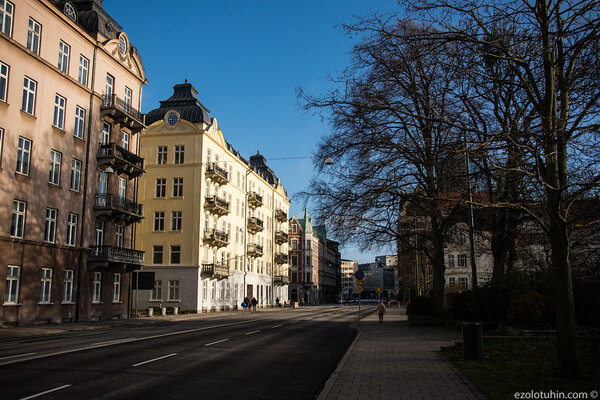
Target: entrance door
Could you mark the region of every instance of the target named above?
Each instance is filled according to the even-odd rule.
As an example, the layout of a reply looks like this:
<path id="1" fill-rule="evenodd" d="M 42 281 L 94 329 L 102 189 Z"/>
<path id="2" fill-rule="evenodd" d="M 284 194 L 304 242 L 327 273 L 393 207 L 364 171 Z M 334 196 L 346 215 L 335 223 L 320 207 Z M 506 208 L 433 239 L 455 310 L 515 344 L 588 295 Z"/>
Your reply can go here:
<path id="1" fill-rule="evenodd" d="M 247 297 L 251 300 L 254 295 L 253 292 L 253 285 L 249 284 L 247 286 Z"/>

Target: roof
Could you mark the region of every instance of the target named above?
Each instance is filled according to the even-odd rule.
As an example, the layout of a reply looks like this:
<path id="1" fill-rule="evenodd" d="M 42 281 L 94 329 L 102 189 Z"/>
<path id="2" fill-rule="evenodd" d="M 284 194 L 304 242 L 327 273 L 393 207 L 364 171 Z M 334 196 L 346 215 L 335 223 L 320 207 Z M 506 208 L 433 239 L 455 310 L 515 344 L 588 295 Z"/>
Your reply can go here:
<path id="1" fill-rule="evenodd" d="M 280 184 L 279 179 L 271 168 L 267 166 L 266 162 L 267 162 L 266 158 L 257 151 L 256 155 L 250 156 L 250 165 L 256 172 L 259 175 L 266 181 L 270 184 L 274 186 Z"/>
<path id="2" fill-rule="evenodd" d="M 182 84 L 177 84 L 173 87 L 174 91 L 171 97 L 160 102 L 161 106 L 147 113 L 145 119 L 146 126 L 163 119 L 167 112 L 174 110 L 178 112 L 181 119 L 194 123 L 203 122 L 211 125 L 210 111 L 198 100 L 198 91 L 187 81 Z"/>

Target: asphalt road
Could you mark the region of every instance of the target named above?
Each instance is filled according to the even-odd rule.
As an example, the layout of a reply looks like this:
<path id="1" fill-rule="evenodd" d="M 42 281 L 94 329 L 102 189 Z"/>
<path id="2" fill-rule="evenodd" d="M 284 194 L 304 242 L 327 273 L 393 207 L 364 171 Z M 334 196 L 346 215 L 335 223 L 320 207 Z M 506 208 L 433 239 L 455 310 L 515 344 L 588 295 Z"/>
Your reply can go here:
<path id="1" fill-rule="evenodd" d="M 355 307 L 316 307 L 309 310 L 281 310 L 265 313 L 239 313 L 233 316 L 181 322 L 168 322 L 117 327 L 108 329 L 3 341 L 0 345 L 0 399 L 217 399 L 314 399 L 354 338 L 355 332 L 348 324 L 356 319 Z"/>

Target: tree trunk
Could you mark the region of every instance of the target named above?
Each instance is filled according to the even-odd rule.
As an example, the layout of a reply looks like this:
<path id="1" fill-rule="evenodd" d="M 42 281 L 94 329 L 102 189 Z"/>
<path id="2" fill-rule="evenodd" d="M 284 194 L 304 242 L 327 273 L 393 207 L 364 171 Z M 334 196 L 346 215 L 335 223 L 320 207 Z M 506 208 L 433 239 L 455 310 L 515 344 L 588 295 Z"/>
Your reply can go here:
<path id="1" fill-rule="evenodd" d="M 432 251 L 433 255 L 432 259 L 433 269 L 433 315 L 441 315 L 444 303 L 445 275 L 444 244 L 445 240 L 441 223 L 441 217 L 439 209 L 435 209 L 432 214 L 432 243 L 433 247 Z"/>

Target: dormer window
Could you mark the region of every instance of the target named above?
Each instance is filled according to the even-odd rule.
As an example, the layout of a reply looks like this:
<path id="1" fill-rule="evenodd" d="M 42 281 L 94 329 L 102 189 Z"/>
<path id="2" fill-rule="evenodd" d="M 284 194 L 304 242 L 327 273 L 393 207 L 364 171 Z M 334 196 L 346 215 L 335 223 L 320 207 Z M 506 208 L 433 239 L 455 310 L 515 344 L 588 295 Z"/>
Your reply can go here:
<path id="1" fill-rule="evenodd" d="M 76 22 L 77 17 L 75 9 L 71 3 L 66 3 L 64 7 L 64 13 L 74 22 Z"/>
<path id="2" fill-rule="evenodd" d="M 119 50 L 122 56 L 123 55 L 124 56 L 126 54 L 128 45 L 126 36 L 122 33 L 119 36 Z"/>
<path id="3" fill-rule="evenodd" d="M 166 117 L 166 121 L 167 125 L 172 126 L 173 126 L 177 123 L 178 119 L 178 117 L 177 113 L 173 112 L 169 113 L 168 113 Z"/>

